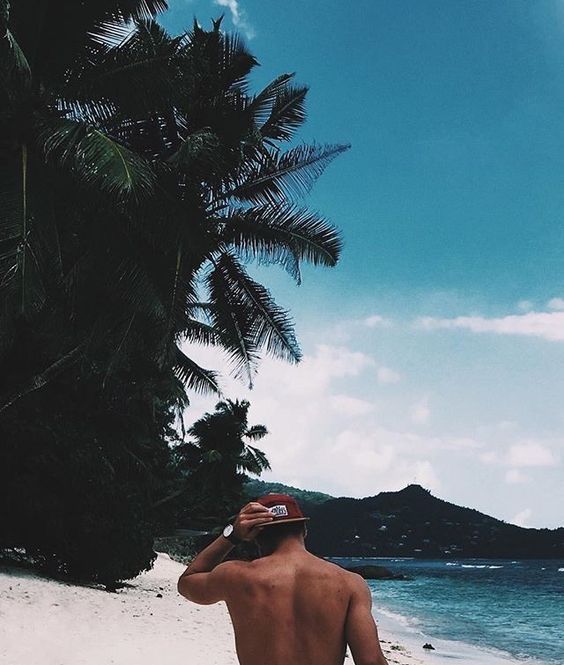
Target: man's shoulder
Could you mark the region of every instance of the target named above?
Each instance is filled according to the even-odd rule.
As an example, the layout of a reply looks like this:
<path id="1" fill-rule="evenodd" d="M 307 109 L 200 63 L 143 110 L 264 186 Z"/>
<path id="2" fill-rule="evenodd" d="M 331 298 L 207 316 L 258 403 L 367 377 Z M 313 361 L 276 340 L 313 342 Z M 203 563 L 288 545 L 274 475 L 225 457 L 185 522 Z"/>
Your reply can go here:
<path id="1" fill-rule="evenodd" d="M 359 584 L 359 580 L 362 584 L 364 582 L 363 578 L 359 575 L 350 571 L 331 561 L 312 555 L 315 560 L 315 565 L 327 575 L 337 578 L 348 586 L 355 587 Z"/>
<path id="2" fill-rule="evenodd" d="M 239 560 L 229 560 L 219 564 L 212 570 L 216 577 L 221 577 L 225 579 L 238 578 L 249 573 L 251 562 Z"/>
<path id="3" fill-rule="evenodd" d="M 352 592 L 360 590 L 367 586 L 365 580 L 362 576 L 343 567 L 338 564 L 323 559 L 319 559 L 329 574 L 339 578 L 341 582 L 345 584 Z"/>

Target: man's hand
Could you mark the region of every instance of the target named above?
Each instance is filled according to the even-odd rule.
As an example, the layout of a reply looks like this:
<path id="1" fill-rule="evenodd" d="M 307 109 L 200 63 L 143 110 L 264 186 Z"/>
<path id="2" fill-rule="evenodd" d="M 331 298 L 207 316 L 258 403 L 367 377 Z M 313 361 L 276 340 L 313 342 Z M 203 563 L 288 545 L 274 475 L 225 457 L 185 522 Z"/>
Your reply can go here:
<path id="1" fill-rule="evenodd" d="M 256 502 L 250 502 L 241 509 L 233 525 L 235 538 L 245 541 L 252 541 L 260 532 L 263 526 L 271 522 L 273 517 L 268 508 Z"/>

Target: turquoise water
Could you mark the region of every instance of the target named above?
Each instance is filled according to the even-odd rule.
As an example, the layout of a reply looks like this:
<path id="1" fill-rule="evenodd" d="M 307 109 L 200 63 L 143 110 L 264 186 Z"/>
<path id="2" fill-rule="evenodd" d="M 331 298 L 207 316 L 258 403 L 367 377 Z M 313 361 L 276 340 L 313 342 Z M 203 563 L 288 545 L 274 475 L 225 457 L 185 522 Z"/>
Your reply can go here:
<path id="1" fill-rule="evenodd" d="M 513 561 L 509 560 L 464 560 L 450 561 L 440 560 L 341 558 L 333 560 L 343 565 L 377 564 L 414 578 L 409 581 L 368 581 L 373 593 L 375 608 L 382 607 L 405 617 L 409 624 L 431 637 L 459 641 L 485 648 L 501 650 L 508 653 L 518 662 L 534 659 L 550 665 L 564 665 L 564 561 L 546 560 Z"/>

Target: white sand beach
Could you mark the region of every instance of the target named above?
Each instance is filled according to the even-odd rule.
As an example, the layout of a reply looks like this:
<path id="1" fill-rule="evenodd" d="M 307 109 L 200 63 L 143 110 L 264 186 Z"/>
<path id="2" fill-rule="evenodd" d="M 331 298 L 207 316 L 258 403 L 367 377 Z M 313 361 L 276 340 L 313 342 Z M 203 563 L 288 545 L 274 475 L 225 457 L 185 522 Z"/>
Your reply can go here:
<path id="1" fill-rule="evenodd" d="M 237 665 L 232 628 L 225 605 L 198 606 L 186 601 L 176 593 L 176 580 L 185 567 L 165 554 L 159 554 L 153 569 L 140 575 L 116 593 L 109 593 L 99 588 L 72 585 L 44 578 L 26 570 L 0 569 L 0 664 L 9 665 Z M 396 639 L 394 623 L 387 619 L 379 623 L 381 638 L 390 665 L 423 665 L 441 663 L 444 655 L 438 652 L 423 652 L 420 645 L 414 642 L 407 649 L 405 640 Z M 455 656 L 459 665 L 470 665 L 474 663 L 493 663 L 497 660 L 479 652 L 460 653 Z"/>

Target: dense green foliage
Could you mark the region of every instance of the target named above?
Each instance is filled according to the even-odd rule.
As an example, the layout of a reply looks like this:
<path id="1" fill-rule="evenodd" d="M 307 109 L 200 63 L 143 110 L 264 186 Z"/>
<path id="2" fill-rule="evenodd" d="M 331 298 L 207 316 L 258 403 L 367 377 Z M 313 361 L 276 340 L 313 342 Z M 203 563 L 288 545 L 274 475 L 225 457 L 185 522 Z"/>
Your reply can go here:
<path id="1" fill-rule="evenodd" d="M 304 511 L 308 511 L 311 506 L 315 506 L 333 498 L 331 495 L 320 492 L 305 490 L 286 485 L 281 483 L 264 481 L 256 479 L 248 479 L 244 488 L 245 496 L 247 500 L 252 500 L 257 498 L 262 495 L 270 493 L 278 493 L 289 494 L 296 498 Z"/>
<path id="2" fill-rule="evenodd" d="M 398 556 L 440 558 L 564 558 L 564 527 L 556 530 L 524 528 L 503 522 L 472 509 L 460 507 L 432 496 L 430 492 L 417 485 L 411 485 L 398 492 L 383 492 L 375 496 L 362 499 L 342 498 L 327 501 L 314 509 L 308 528 L 308 545 L 316 553 L 328 556 Z"/>
<path id="3" fill-rule="evenodd" d="M 291 75 L 282 75 L 256 95 L 250 94 L 248 75 L 257 62 L 237 36 L 223 34 L 217 21 L 209 32 L 196 25 L 190 33 L 171 38 L 153 18 L 167 4 L 162 0 L 68 0 L 8 3 L 0 0 L 0 92 L 0 503 L 13 508 L 1 523 L 0 550 L 19 549 L 50 568 L 99 580 L 129 577 L 152 563 L 151 535 L 169 519 L 165 498 L 177 482 L 169 448 L 190 390 L 218 392 L 217 373 L 199 366 L 186 353 L 186 343 L 212 344 L 225 349 L 233 372 L 251 382 L 262 351 L 296 362 L 301 355 L 288 313 L 276 304 L 267 289 L 249 276 L 245 266 L 250 260 L 281 265 L 299 281 L 301 262 L 330 266 L 337 262 L 341 244 L 338 232 L 321 217 L 303 207 L 301 197 L 344 146 L 299 145 L 283 150 L 305 119 L 306 87 L 294 85 Z"/>

